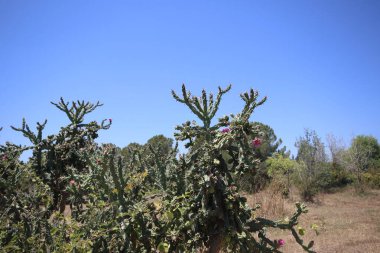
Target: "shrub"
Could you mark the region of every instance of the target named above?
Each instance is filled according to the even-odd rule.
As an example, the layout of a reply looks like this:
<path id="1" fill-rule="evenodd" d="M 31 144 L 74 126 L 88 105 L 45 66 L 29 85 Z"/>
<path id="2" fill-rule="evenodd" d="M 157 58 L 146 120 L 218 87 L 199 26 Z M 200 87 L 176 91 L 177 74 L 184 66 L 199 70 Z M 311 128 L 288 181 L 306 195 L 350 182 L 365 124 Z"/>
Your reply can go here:
<path id="1" fill-rule="evenodd" d="M 329 165 L 325 165 L 327 166 L 320 172 L 315 180 L 316 187 L 318 188 L 318 191 L 327 192 L 331 191 L 334 188 L 342 187 L 347 185 L 353 182 L 352 178 L 348 172 L 342 169 L 334 169 L 329 166 Z"/>
<path id="2" fill-rule="evenodd" d="M 380 172 L 371 172 L 373 171 L 369 172 L 363 173 L 363 176 L 362 176 L 365 183 L 369 186 L 373 188 L 378 189 L 380 188 Z"/>

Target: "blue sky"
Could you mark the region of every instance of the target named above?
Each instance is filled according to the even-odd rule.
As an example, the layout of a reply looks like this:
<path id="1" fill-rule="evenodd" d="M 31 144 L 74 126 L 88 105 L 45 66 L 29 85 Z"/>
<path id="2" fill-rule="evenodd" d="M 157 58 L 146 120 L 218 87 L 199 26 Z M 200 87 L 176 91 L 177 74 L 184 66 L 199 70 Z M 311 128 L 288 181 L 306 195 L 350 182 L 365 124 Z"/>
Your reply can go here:
<path id="1" fill-rule="evenodd" d="M 324 139 L 328 132 L 343 138 L 347 145 L 352 137 L 359 134 L 367 134 L 380 138 L 379 96 L 380 90 L 380 1 L 361 0 L 269 1 L 115 1 L 86 0 L 42 1 L 0 0 L 0 125 L 4 128 L 0 135 L 0 144 L 9 141 L 19 144 L 28 144 L 22 136 L 10 129 L 9 125 L 20 126 L 24 116 L 32 128 L 36 122 L 48 119 L 46 134 L 56 133 L 68 120 L 49 101 L 58 101 L 61 96 L 68 100 L 101 101 L 105 105 L 89 116 L 88 120 L 112 118 L 113 124 L 110 130 L 100 133 L 99 142 L 111 142 L 122 147 L 132 142 L 143 142 L 158 133 L 172 138 L 175 125 L 194 118 L 185 107 L 171 99 L 171 88 L 179 92 L 182 82 L 195 94 L 200 94 L 202 88 L 216 93 L 218 85 L 224 87 L 231 83 L 233 87 L 222 102 L 218 116 L 239 112 L 242 106 L 239 94 L 253 87 L 269 100 L 255 112 L 251 120 L 260 121 L 271 126 L 287 147 L 295 154 L 294 142 L 308 128 L 313 129 Z"/>

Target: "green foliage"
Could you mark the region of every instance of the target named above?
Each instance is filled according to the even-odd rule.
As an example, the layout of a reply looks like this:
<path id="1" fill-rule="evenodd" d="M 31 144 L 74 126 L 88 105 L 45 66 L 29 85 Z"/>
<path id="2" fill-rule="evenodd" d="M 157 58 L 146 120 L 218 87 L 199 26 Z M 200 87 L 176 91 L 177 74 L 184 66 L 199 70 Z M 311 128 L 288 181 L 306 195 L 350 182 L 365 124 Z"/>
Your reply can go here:
<path id="1" fill-rule="evenodd" d="M 167 177 L 171 176 L 169 174 L 170 167 L 175 160 L 175 156 L 177 153 L 177 146 L 173 149 L 173 140 L 162 135 L 156 135 L 148 140 L 145 146 L 146 146 L 145 154 L 147 157 L 147 161 L 151 167 L 156 169 L 150 169 L 151 176 L 156 179 L 156 183 L 159 187 L 165 191 L 169 189 Z"/>
<path id="2" fill-rule="evenodd" d="M 147 141 L 146 145 L 150 146 L 152 149 L 159 153 L 159 155 L 163 156 L 167 155 L 172 151 L 173 147 L 173 139 L 165 137 L 164 135 L 157 135 L 155 136 L 154 136 Z"/>
<path id="3" fill-rule="evenodd" d="M 317 189 L 317 191 L 328 192 L 333 190 L 336 188 L 343 187 L 351 183 L 352 183 L 352 178 L 350 174 L 345 170 L 340 168 L 335 168 L 333 167 L 329 164 L 325 164 L 325 167 L 321 169 L 320 173 L 318 175 L 315 180 L 314 184 Z"/>
<path id="4" fill-rule="evenodd" d="M 311 130 L 305 129 L 305 135 L 297 140 L 295 145 L 298 149 L 298 153 L 296 159 L 299 164 L 297 168 L 297 173 L 298 177 L 296 181 L 298 186 L 301 191 L 301 194 L 304 199 L 308 201 L 312 201 L 314 196 L 319 190 L 318 183 L 317 185 L 318 178 L 327 165 L 327 154 L 326 156 L 324 145 L 319 137 L 316 132 Z"/>
<path id="5" fill-rule="evenodd" d="M 190 121 L 176 127 L 176 141 L 185 141 L 188 148 L 187 154 L 177 155 L 177 146 L 172 147 L 173 141 L 161 135 L 153 137 L 146 145 L 132 144 L 122 150 L 111 144 L 98 145 L 95 141 L 99 130 L 108 129 L 112 121 L 84 123 L 86 115 L 101 106 L 99 102 L 95 104 L 77 101 L 70 104 L 61 99 L 59 103 L 52 103 L 68 117 L 70 123 L 54 135 L 43 137 L 43 132 L 46 122 L 37 124 L 37 133 L 32 132 L 24 119 L 21 128 L 12 128 L 28 138 L 33 144 L 29 147 L 21 147 L 9 144 L 0 147 L 0 171 L 2 176 L 0 182 L 0 246 L 4 252 L 195 252 L 204 247 L 210 252 L 279 252 L 283 241 L 268 237 L 266 233 L 267 228 L 288 229 L 304 250 L 311 253 L 312 242 L 306 246 L 300 236 L 303 232 L 297 227 L 299 215 L 308 211 L 304 205 L 297 203 L 295 213 L 288 221 L 273 221 L 255 216 L 256 209 L 249 208 L 244 197 L 240 196 L 234 177 L 257 170 L 259 159 L 260 130 L 248 121 L 255 108 L 264 103 L 266 98 L 258 100 L 258 92 L 251 90 L 240 95 L 244 102 L 243 110 L 239 114 L 222 117 L 215 125 L 211 124 L 224 94 L 230 90 L 230 86 L 225 89 L 220 88 L 215 100 L 212 94 L 202 91 L 201 97 L 193 97 L 183 85 L 181 98 L 173 91 L 173 98 L 186 105 L 199 119 L 202 125 Z M 32 157 L 26 165 L 18 159 L 25 149 L 33 149 Z"/>
<path id="6" fill-rule="evenodd" d="M 363 181 L 363 173 L 367 172 L 371 169 L 376 169 L 379 160 L 380 154 L 380 147 L 378 143 L 376 138 L 369 136 L 360 135 L 355 137 L 352 141 L 351 146 L 346 153 L 346 161 L 347 167 L 355 176 L 355 184 L 357 191 L 363 191 L 366 182 L 370 182 L 374 180 L 368 180 L 368 173 L 367 175 L 367 179 Z"/>
<path id="7" fill-rule="evenodd" d="M 219 88 L 217 103 L 213 104 L 212 95 L 207 96 L 204 90 L 201 97 L 194 97 L 182 86 L 182 99 L 173 92 L 174 99 L 185 104 L 203 122 L 201 126 L 194 122 L 187 122 L 177 127 L 176 140 L 187 141 L 186 146 L 190 148 L 190 152 L 180 158 L 181 163 L 188 169 L 187 179 L 190 183 L 186 193 L 180 198 L 174 198 L 171 202 L 172 207 L 170 212 L 174 214 L 176 209 L 184 215 L 173 215 L 173 224 L 182 224 L 182 226 L 173 226 L 174 230 L 168 234 L 183 235 L 183 238 L 175 237 L 177 239 L 170 244 L 179 249 L 195 250 L 201 246 L 206 246 L 210 252 L 218 252 L 223 248 L 228 251 L 253 252 L 278 252 L 276 243 L 265 236 L 266 227 L 272 227 L 282 226 L 275 222 L 253 218 L 254 211 L 247 206 L 245 198 L 240 196 L 233 175 L 240 175 L 256 169 L 260 161 L 257 157 L 256 142 L 260 136 L 258 128 L 249 123 L 249 119 L 255 108 L 264 103 L 267 98 L 257 101 L 258 93 L 252 90 L 241 95 L 245 105 L 241 113 L 221 118 L 213 127 L 210 123 L 215 114 L 221 98 L 230 88 L 224 90 Z M 305 211 L 304 206 L 299 205 L 297 213 L 293 216 L 292 221 L 296 223 L 298 216 Z M 290 222 L 283 225 L 284 229 L 293 229 L 294 224 Z M 252 233 L 258 234 L 256 239 Z"/>
<path id="8" fill-rule="evenodd" d="M 318 168 L 317 165 L 323 163 L 327 161 L 327 154 L 326 156 L 324 145 L 320 138 L 314 130 L 305 129 L 304 136 L 298 139 L 295 145 L 298 149 L 297 160 L 305 162 L 308 168 L 310 173 L 315 173 Z"/>
<path id="9" fill-rule="evenodd" d="M 374 168 L 377 161 L 380 157 L 380 147 L 378 143 L 376 138 L 369 136 L 360 135 L 355 137 L 352 141 L 351 146 L 349 150 L 350 154 L 353 157 L 352 162 L 354 162 L 357 169 L 363 172 L 368 171 L 371 167 Z"/>
<path id="10" fill-rule="evenodd" d="M 251 123 L 252 127 L 257 129 L 258 133 L 257 139 L 258 137 L 261 142 L 259 146 L 255 147 L 255 151 L 256 157 L 260 162 L 255 170 L 251 170 L 237 178 L 238 184 L 242 190 L 252 193 L 261 190 L 269 183 L 271 178 L 268 171 L 266 160 L 276 153 L 282 154 L 284 156 L 289 156 L 289 152 L 286 152 L 286 147 L 279 149 L 280 144 L 281 146 L 282 140 L 280 139 L 278 140 L 275 134 L 273 129 L 269 126 L 259 122 Z M 256 138 L 252 135 L 252 139 Z"/>
<path id="11" fill-rule="evenodd" d="M 258 157 L 260 160 L 262 162 L 276 153 L 278 153 L 282 154 L 282 156 L 288 157 L 289 155 L 286 151 L 286 147 L 279 149 L 279 147 L 282 143 L 282 139 L 277 139 L 277 137 L 275 134 L 273 129 L 269 126 L 265 124 L 258 122 L 255 122 L 251 123 L 253 127 L 257 127 L 260 132 L 261 145 L 257 148 L 257 153 Z"/>
<path id="12" fill-rule="evenodd" d="M 131 159 L 143 164 L 143 166 L 149 167 L 149 174 L 150 182 L 156 186 L 160 190 L 165 190 L 173 189 L 173 185 L 168 185 L 168 178 L 176 177 L 178 180 L 183 181 L 184 173 L 178 173 L 175 175 L 170 174 L 170 169 L 172 165 L 176 163 L 177 145 L 173 147 L 173 139 L 166 137 L 162 135 L 156 135 L 148 140 L 146 144 L 142 145 L 137 143 L 131 143 L 126 147 L 121 150 L 121 152 L 125 159 L 127 160 Z M 181 190 L 175 188 L 179 191 L 183 191 Z"/>
<path id="13" fill-rule="evenodd" d="M 50 226 L 48 222 L 49 214 L 45 207 L 52 205 L 52 195 L 50 189 L 42 182 L 29 165 L 26 165 L 19 161 L 19 157 L 26 148 L 7 143 L 5 146 L 0 146 L 0 207 L 0 247 L 4 252 L 19 251 L 29 252 L 36 247 L 41 248 L 51 242 L 49 232 Z"/>
<path id="14" fill-rule="evenodd" d="M 121 149 L 121 153 L 124 157 L 125 159 L 129 160 L 136 159 L 136 157 L 138 154 L 138 153 L 143 151 L 144 146 L 138 143 L 134 142 L 127 145 L 127 146 Z"/>
<path id="15" fill-rule="evenodd" d="M 370 160 L 375 160 L 379 158 L 380 158 L 380 147 L 378 142 L 376 138 L 372 136 L 358 135 L 352 141 L 351 148 L 356 148 L 361 154 L 362 155 L 368 154 Z M 370 164 L 370 163 L 365 163 L 363 167 L 368 168 Z M 365 162 L 369 162 L 367 161 L 362 161 Z"/>
<path id="16" fill-rule="evenodd" d="M 284 196 L 288 196 L 290 190 L 291 176 L 297 166 L 296 161 L 289 159 L 291 158 L 285 157 L 279 153 L 278 153 L 268 159 L 266 162 L 268 169 L 268 175 L 274 180 L 282 187 Z"/>
<path id="17" fill-rule="evenodd" d="M 363 173 L 363 177 L 365 184 L 373 188 L 380 189 L 380 172 L 371 171 L 369 172 Z"/>
<path id="18" fill-rule="evenodd" d="M 287 157 L 285 157 L 281 154 L 276 154 L 272 157 L 271 157 L 266 161 L 268 166 L 268 173 L 271 177 L 275 177 L 290 174 L 296 165 L 295 164 L 296 162 Z"/>
<path id="19" fill-rule="evenodd" d="M 82 150 L 92 145 L 94 141 L 98 136 L 97 132 L 102 129 L 108 129 L 111 124 L 111 120 L 103 120 L 101 125 L 94 121 L 87 124 L 83 124 L 84 116 L 94 110 L 101 105 L 98 101 L 95 105 L 88 102 L 79 101 L 71 103 L 71 107 L 62 98 L 58 104 L 53 103 L 59 110 L 64 111 L 71 123 L 66 127 L 62 127 L 59 133 L 55 135 L 50 135 L 43 139 L 42 132 L 47 122 L 45 119 L 44 123 L 37 123 L 37 133 L 33 133 L 23 118 L 22 128 L 11 127 L 16 131 L 20 132 L 32 142 L 33 155 L 31 161 L 32 168 L 40 179 L 49 186 L 53 193 L 53 204 L 49 208 L 50 211 L 59 210 L 63 213 L 68 196 L 65 190 L 68 183 L 67 179 L 69 175 L 68 167 L 73 167 L 81 171 L 86 171 L 87 167 L 85 161 L 81 159 L 78 153 Z"/>

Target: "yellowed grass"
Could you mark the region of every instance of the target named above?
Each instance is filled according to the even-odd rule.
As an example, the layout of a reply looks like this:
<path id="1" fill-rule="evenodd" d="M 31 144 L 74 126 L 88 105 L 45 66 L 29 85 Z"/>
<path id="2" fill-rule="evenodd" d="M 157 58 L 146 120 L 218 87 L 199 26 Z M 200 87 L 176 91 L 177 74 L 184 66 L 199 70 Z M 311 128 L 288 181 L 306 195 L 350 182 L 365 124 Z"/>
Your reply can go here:
<path id="1" fill-rule="evenodd" d="M 380 190 L 368 190 L 365 194 L 359 195 L 351 188 L 348 188 L 333 194 L 322 194 L 317 197 L 317 203 L 309 204 L 309 213 L 303 215 L 300 221 L 300 225 L 307 230 L 303 239 L 307 242 L 311 240 L 315 241 L 314 251 L 325 253 L 380 253 Z M 253 207 L 254 203 L 261 202 L 262 208 L 258 214 L 265 217 L 281 219 L 292 214 L 294 210 L 294 202 L 298 200 L 295 193 L 292 194 L 289 200 L 282 199 L 272 188 L 258 194 L 248 196 L 248 203 Z M 288 231 L 269 230 L 270 237 L 274 239 L 284 239 L 286 243 L 282 250 L 285 253 L 294 253 L 303 252 Z M 309 226 L 314 223 L 318 225 L 320 234 L 318 236 Z"/>

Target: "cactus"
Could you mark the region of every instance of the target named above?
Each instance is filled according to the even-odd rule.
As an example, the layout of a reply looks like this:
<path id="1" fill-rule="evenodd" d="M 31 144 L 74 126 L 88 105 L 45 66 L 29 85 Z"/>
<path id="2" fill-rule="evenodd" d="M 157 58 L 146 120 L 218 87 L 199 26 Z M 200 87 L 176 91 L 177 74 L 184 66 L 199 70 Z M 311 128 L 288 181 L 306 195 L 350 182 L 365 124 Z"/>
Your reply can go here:
<path id="1" fill-rule="evenodd" d="M 33 133 L 24 119 L 21 128 L 11 127 L 16 131 L 20 132 L 29 139 L 33 146 L 32 166 L 36 173 L 45 183 L 49 185 L 54 195 L 54 202 L 50 209 L 51 211 L 56 210 L 64 211 L 68 196 L 65 189 L 68 182 L 62 179 L 68 176 L 68 167 L 74 167 L 81 171 L 86 171 L 86 164 L 76 153 L 90 145 L 98 136 L 97 132 L 102 129 L 109 129 L 111 122 L 104 119 L 100 125 L 94 121 L 87 124 L 83 124 L 85 115 L 93 111 L 98 107 L 103 105 L 98 102 L 95 105 L 88 102 L 79 101 L 71 103 L 71 106 L 61 98 L 59 103 L 51 103 L 66 114 L 71 123 L 67 126 L 62 128 L 58 134 L 48 136 L 43 139 L 43 130 L 46 126 L 47 120 L 42 123 L 37 123 L 37 133 Z"/>
<path id="2" fill-rule="evenodd" d="M 187 171 L 187 181 L 191 183 L 183 198 L 178 198 L 171 202 L 172 213 L 181 208 L 184 215 L 177 215 L 173 221 L 178 231 L 171 232 L 186 235 L 182 240 L 186 241 L 188 249 L 195 249 L 205 245 L 210 253 L 219 252 L 223 249 L 229 249 L 232 245 L 241 252 L 277 252 L 276 243 L 265 236 L 265 228 L 276 224 L 266 220 L 258 220 L 252 219 L 252 210 L 246 205 L 246 199 L 240 196 L 233 175 L 243 173 L 248 170 L 255 170 L 259 162 L 255 149 L 260 143 L 258 129 L 249 124 L 249 119 L 255 109 L 266 101 L 266 97 L 258 101 L 259 92 L 252 90 L 240 95 L 245 104 L 240 114 L 222 117 L 216 125 L 210 124 L 218 109 L 222 96 L 231 89 L 231 85 L 224 89 L 219 87 L 216 102 L 214 102 L 212 93 L 208 95 L 204 89 L 200 97 L 192 96 L 183 84 L 182 89 L 182 98 L 172 91 L 174 99 L 186 105 L 199 119 L 204 126 L 200 126 L 194 122 L 187 122 L 177 127 L 176 139 L 180 141 L 187 141 L 186 146 L 190 149 L 189 153 L 180 158 L 180 164 L 184 164 Z M 294 217 L 294 222 L 282 227 L 291 230 L 295 223 L 299 214 L 305 211 L 302 205 Z M 168 239 L 171 245 L 180 245 L 185 243 Z M 191 223 L 185 226 L 178 225 L 188 219 Z M 259 240 L 251 236 L 251 232 L 258 234 Z M 302 245 L 302 241 L 297 241 Z"/>
<path id="3" fill-rule="evenodd" d="M 30 139 L 31 147 L 21 147 L 9 143 L 0 147 L 0 172 L 2 176 L 0 183 L 0 246 L 7 251 L 33 252 L 38 251 L 55 252 L 196 252 L 201 248 L 206 248 L 208 252 L 279 252 L 284 240 L 273 240 L 264 233 L 268 227 L 289 230 L 304 250 L 311 253 L 313 242 L 306 245 L 300 237 L 301 233 L 296 228 L 299 216 L 307 211 L 304 205 L 297 203 L 294 215 L 286 222 L 269 220 L 253 216 L 256 210 L 248 207 L 245 197 L 240 196 L 235 180 L 236 176 L 256 169 L 259 162 L 257 151 L 261 141 L 258 128 L 249 123 L 249 119 L 256 108 L 264 103 L 266 98 L 258 100 L 259 94 L 254 89 L 240 95 L 245 105 L 239 114 L 221 117 L 214 125 L 213 120 L 223 97 L 232 87 L 219 88 L 216 97 L 203 90 L 200 97 L 192 96 L 183 84 L 181 97 L 172 91 L 174 99 L 188 107 L 200 119 L 200 125 L 194 121 L 177 126 L 175 135 L 176 141 L 184 141 L 189 152 L 178 155 L 178 144 L 163 155 L 159 147 L 147 146 L 129 150 L 123 157 L 121 150 L 112 144 L 98 145 L 95 141 L 99 130 L 110 128 L 112 120 L 104 120 L 99 124 L 95 122 L 85 123 L 85 116 L 103 105 L 98 102 L 94 104 L 82 101 L 68 103 L 61 98 L 59 103 L 51 103 L 64 113 L 71 122 L 56 134 L 44 137 L 43 131 L 47 122 L 37 123 L 37 133 L 32 132 L 24 119 L 20 128 L 11 127 Z M 33 149 L 33 156 L 27 164 L 19 161 L 20 154 L 27 149 Z M 71 205 L 71 215 L 62 214 L 66 203 Z"/>

